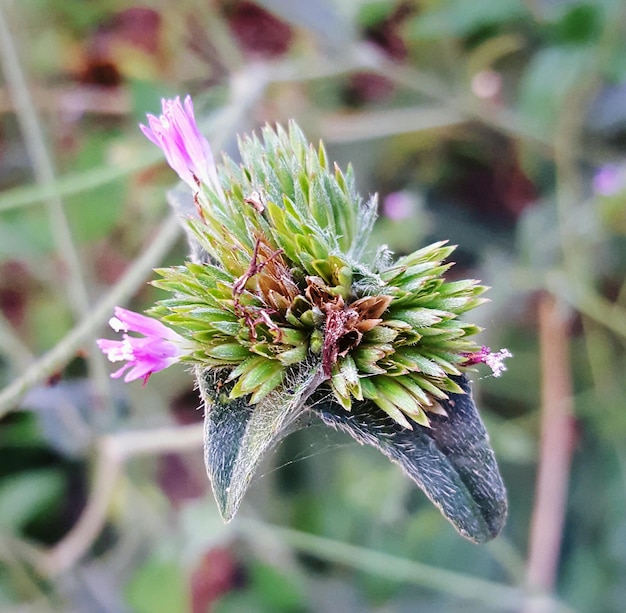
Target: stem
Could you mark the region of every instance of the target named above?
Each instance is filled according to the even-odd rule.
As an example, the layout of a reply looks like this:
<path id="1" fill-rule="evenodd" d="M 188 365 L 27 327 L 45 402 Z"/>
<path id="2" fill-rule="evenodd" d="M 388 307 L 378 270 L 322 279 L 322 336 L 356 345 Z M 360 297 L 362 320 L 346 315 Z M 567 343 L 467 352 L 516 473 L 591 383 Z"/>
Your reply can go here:
<path id="1" fill-rule="evenodd" d="M 51 186 L 55 184 L 55 173 L 51 157 L 47 148 L 43 128 L 39 119 L 20 61 L 19 55 L 1 4 L 0 6 L 0 60 L 11 96 L 14 100 L 18 122 L 24 135 L 25 145 L 31 160 L 36 183 L 41 186 Z M 62 201 L 57 192 L 53 191 L 46 200 L 51 230 L 62 269 L 62 277 L 67 273 L 67 288 L 69 305 L 77 319 L 87 316 L 90 311 L 89 299 L 79 253 L 74 242 Z M 93 354 L 87 363 L 99 398 L 104 404 L 111 405 L 110 387 L 107 372 L 106 361 L 102 354 Z"/>
<path id="2" fill-rule="evenodd" d="M 262 545 L 270 541 L 280 540 L 294 549 L 320 558 L 324 560 L 348 566 L 378 576 L 419 585 L 458 597 L 464 601 L 473 600 L 493 608 L 510 611 L 512 606 L 523 601 L 523 591 L 519 588 L 424 564 L 378 551 L 291 529 L 275 527 L 247 518 L 237 520 L 236 528 L 250 539 Z M 558 611 L 570 611 L 567 607 L 555 602 Z"/>
<path id="3" fill-rule="evenodd" d="M 95 486 L 90 496 L 86 507 L 79 519 L 68 534 L 56 545 L 41 555 L 38 565 L 40 571 L 47 576 L 52 577 L 59 575 L 76 564 L 89 549 L 99 534 L 105 524 L 108 510 L 125 463 L 130 458 L 142 455 L 182 452 L 191 449 L 198 448 L 202 445 L 203 424 L 195 424 L 188 426 L 176 426 L 137 432 L 126 432 L 104 437 L 99 441 L 94 481 Z"/>
<path id="4" fill-rule="evenodd" d="M 8 362 L 11 362 L 15 371 L 24 369 L 33 361 L 34 357 L 30 350 L 13 330 L 13 328 L 10 323 L 0 310 L 0 350 L 6 357 Z"/>
<path id="5" fill-rule="evenodd" d="M 542 593 L 550 593 L 554 589 L 557 572 L 567 498 L 569 476 L 576 435 L 573 415 L 572 386 L 570 367 L 567 310 L 552 296 L 547 294 L 542 297 L 539 307 L 539 327 L 542 382 L 541 395 L 541 435 L 538 472 L 534 505 L 532 514 L 527 571 L 527 581 L 530 589 Z M 529 598 L 524 609 L 525 613 L 538 613 L 548 610 L 544 603 Z"/>

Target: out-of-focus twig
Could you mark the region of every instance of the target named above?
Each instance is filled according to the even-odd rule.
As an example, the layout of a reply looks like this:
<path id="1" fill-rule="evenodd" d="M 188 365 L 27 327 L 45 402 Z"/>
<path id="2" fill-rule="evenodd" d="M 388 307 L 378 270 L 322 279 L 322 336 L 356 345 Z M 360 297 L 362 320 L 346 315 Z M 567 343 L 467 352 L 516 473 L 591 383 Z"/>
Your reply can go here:
<path id="1" fill-rule="evenodd" d="M 575 442 L 575 424 L 572 409 L 572 387 L 569 352 L 569 315 L 567 307 L 550 294 L 544 294 L 539 305 L 539 325 L 541 364 L 541 435 L 538 472 L 532 517 L 527 569 L 527 582 L 530 591 L 542 594 L 551 593 L 554 587 L 558 567 L 571 463 Z M 524 609 L 525 613 L 553 612 L 545 599 L 534 599 L 531 595 Z"/>
<path id="2" fill-rule="evenodd" d="M 248 538 L 260 542 L 278 540 L 297 550 L 327 561 L 349 566 L 368 573 L 393 580 L 407 582 L 433 589 L 461 598 L 465 601 L 472 600 L 492 609 L 509 611 L 523 601 L 524 595 L 520 588 L 475 577 L 465 574 L 435 567 L 374 550 L 295 530 L 273 526 L 247 518 L 239 518 L 234 527 Z M 572 613 L 569 608 L 555 600 L 547 598 L 559 613 Z"/>
<path id="3" fill-rule="evenodd" d="M 32 165 L 36 183 L 42 186 L 55 185 L 55 175 L 52 160 L 48 152 L 44 133 L 22 69 L 13 37 L 2 4 L 0 4 L 0 59 L 2 70 L 15 105 L 16 116 L 24 136 L 24 140 Z M 83 316 L 89 311 L 89 302 L 78 253 L 75 246 L 61 199 L 53 190 L 46 199 L 52 234 L 62 265 L 67 268 L 70 308 L 79 316 Z"/>
<path id="4" fill-rule="evenodd" d="M 0 351 L 5 354 L 8 362 L 14 364 L 14 370 L 26 368 L 32 361 L 34 357 L 29 348 L 22 341 L 13 330 L 13 328 L 2 312 L 0 312 Z"/>
<path id="5" fill-rule="evenodd" d="M 583 315 L 606 329 L 626 340 L 626 308 L 618 303 L 609 300 L 603 296 L 594 288 L 570 276 L 576 273 L 572 272 L 568 275 L 560 273 L 555 273 L 548 276 L 546 280 L 546 286 L 549 291 Z"/>
<path id="6" fill-rule="evenodd" d="M 101 438 L 98 445 L 94 481 L 95 486 L 88 500 L 86 508 L 70 532 L 56 545 L 47 552 L 42 553 L 38 561 L 39 570 L 47 576 L 53 577 L 59 575 L 78 562 L 91 546 L 104 526 L 108 510 L 119 478 L 127 460 L 137 456 L 181 452 L 200 447 L 202 442 L 203 424 L 195 424 L 187 426 L 177 426 L 134 432 L 125 432 Z"/>
<path id="7" fill-rule="evenodd" d="M 55 170 L 46 143 L 46 138 L 21 65 L 14 39 L 5 15 L 4 7 L 0 4 L 0 62 L 11 96 L 15 102 L 17 118 L 24 136 L 25 145 L 31 160 L 36 183 L 43 187 L 55 184 Z M 90 305 L 87 287 L 79 253 L 74 242 L 61 197 L 54 190 L 46 200 L 51 231 L 61 266 L 61 281 L 67 280 L 68 306 L 78 320 L 89 315 Z M 102 354 L 93 354 L 88 361 L 88 366 L 100 403 L 111 405 L 111 393 L 105 359 Z"/>
<path id="8" fill-rule="evenodd" d="M 342 142 L 352 142 L 366 139 L 385 138 L 400 134 L 449 127 L 467 122 L 467 118 L 458 113 L 441 107 L 423 105 L 419 107 L 391 109 L 387 109 L 383 111 L 371 110 L 365 112 L 348 114 L 342 113 L 327 115 L 322 119 L 321 128 L 321 136 L 325 141 L 333 143 Z"/>
<path id="9" fill-rule="evenodd" d="M 553 591 L 557 575 L 564 517 L 566 512 L 568 485 L 576 436 L 573 409 L 569 338 L 569 315 L 565 303 L 553 295 L 545 294 L 539 304 L 539 327 L 541 358 L 542 392 L 541 444 L 535 502 L 533 512 L 527 568 L 527 580 L 530 588 L 545 592 Z M 593 254 L 593 243 L 580 232 L 576 206 L 583 201 L 585 192 L 580 171 L 579 160 L 585 148 L 583 123 L 591 101 L 603 83 L 602 72 L 623 38 L 623 28 L 626 17 L 626 5 L 617 3 L 611 19 L 607 19 L 605 28 L 590 58 L 590 67 L 569 92 L 558 118 L 554 141 L 554 154 L 557 178 L 557 203 L 560 239 L 564 273 L 561 285 L 564 293 L 581 313 L 620 335 L 626 331 L 626 320 L 623 308 L 606 300 L 593 289 L 593 267 L 587 265 Z M 550 611 L 544 604 L 530 598 L 524 611 L 531 613 Z"/>

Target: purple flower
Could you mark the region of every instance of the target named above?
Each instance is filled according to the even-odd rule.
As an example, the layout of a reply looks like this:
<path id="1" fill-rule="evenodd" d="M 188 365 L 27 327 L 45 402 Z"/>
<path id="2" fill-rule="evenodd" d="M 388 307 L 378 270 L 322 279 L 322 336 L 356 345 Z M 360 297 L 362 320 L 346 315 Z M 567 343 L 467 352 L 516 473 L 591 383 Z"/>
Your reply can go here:
<path id="1" fill-rule="evenodd" d="M 127 369 L 132 368 L 123 379 L 127 382 L 142 378 L 145 384 L 152 373 L 162 370 L 179 361 L 180 357 L 189 353 L 191 348 L 184 338 L 157 320 L 132 311 L 124 309 L 118 306 L 115 310 L 115 316 L 110 319 L 109 324 L 116 332 L 124 331 L 123 341 L 100 339 L 96 341 L 98 346 L 107 356 L 111 362 L 127 360 L 126 364 L 110 376 L 116 378 L 121 377 Z M 141 337 L 129 336 L 126 332 L 135 332 L 145 335 Z"/>
<path id="2" fill-rule="evenodd" d="M 616 164 L 608 164 L 599 168 L 593 179 L 593 189 L 595 193 L 604 196 L 612 196 L 624 189 L 625 183 L 624 169 Z"/>
<path id="3" fill-rule="evenodd" d="M 389 193 L 383 203 L 383 212 L 386 217 L 394 221 L 399 221 L 407 219 L 413 216 L 416 211 L 416 196 L 405 190 Z"/>
<path id="4" fill-rule="evenodd" d="M 202 183 L 211 187 L 220 193 L 221 189 L 210 145 L 200 132 L 195 119 L 193 103 L 189 94 L 181 105 L 180 97 L 170 100 L 162 99 L 162 114 L 159 118 L 148 113 L 147 117 L 149 126 L 140 125 L 141 130 L 147 138 L 162 149 L 169 164 L 178 174 L 181 179 L 185 182 L 196 192 Z"/>
<path id="5" fill-rule="evenodd" d="M 482 346 L 480 350 L 466 355 L 466 361 L 462 366 L 470 366 L 480 363 L 484 363 L 491 368 L 494 377 L 499 377 L 507 368 L 504 363 L 504 359 L 512 357 L 512 353 L 508 349 L 504 348 L 497 352 L 491 352 L 490 347 Z"/>

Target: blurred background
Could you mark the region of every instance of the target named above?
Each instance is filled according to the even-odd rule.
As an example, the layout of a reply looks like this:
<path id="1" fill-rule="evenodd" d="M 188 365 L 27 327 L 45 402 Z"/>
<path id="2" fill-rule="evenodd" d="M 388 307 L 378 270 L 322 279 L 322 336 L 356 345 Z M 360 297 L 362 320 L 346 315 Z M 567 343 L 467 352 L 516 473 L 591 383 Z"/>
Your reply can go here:
<path id="1" fill-rule="evenodd" d="M 551 611 L 620 613 L 626 600 L 626 404 L 624 342 L 626 338 L 626 3 L 622 0 L 256 0 L 151 0 L 0 0 L 0 597 L 0 609 L 8 613 L 236 613 Z M 331 157 L 343 167 L 352 161 L 362 196 L 379 192 L 380 216 L 373 241 L 402 254 L 441 238 L 458 245 L 452 275 L 479 278 L 491 287 L 491 302 L 476 312 L 484 344 L 513 351 L 508 370 L 500 379 L 474 373 L 475 392 L 509 491 L 510 511 L 504 534 L 486 546 L 465 542 L 405 476 L 374 449 L 365 448 L 315 422 L 284 440 L 257 475 L 237 518 L 227 526 L 219 519 L 201 459 L 201 412 L 191 375 L 176 367 L 154 376 L 146 387 L 110 380 L 112 368 L 94 348 L 116 303 L 142 310 L 160 296 L 149 284 L 154 266 L 182 262 L 188 250 L 165 199 L 176 177 L 137 128 L 147 112 L 159 113 L 161 96 L 193 94 L 198 118 L 214 148 L 236 156 L 236 134 L 294 117 L 312 141 L 324 139 Z"/>

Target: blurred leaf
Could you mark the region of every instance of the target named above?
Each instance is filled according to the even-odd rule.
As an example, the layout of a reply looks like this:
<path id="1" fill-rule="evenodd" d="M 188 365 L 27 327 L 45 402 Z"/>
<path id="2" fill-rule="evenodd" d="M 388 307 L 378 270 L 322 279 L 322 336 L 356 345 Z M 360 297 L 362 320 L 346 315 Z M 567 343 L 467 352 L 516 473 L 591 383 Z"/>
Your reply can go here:
<path id="1" fill-rule="evenodd" d="M 53 243 L 49 228 L 49 222 L 44 210 L 31 212 L 13 212 L 5 214 L 0 225 L 0 260 L 19 259 L 29 260 L 34 256 L 53 250 Z"/>
<path id="2" fill-rule="evenodd" d="M 563 109 L 563 105 L 567 103 L 566 97 L 572 88 L 591 68 L 590 48 L 569 45 L 548 47 L 537 52 L 532 59 L 520 84 L 520 92 L 519 107 L 522 113 L 535 127 L 551 134 L 557 124 L 557 118 Z"/>
<path id="3" fill-rule="evenodd" d="M 602 30 L 601 17 L 601 7 L 591 4 L 582 3 L 571 6 L 558 23 L 556 27 L 556 38 L 565 43 L 578 43 L 589 42 L 597 38 L 600 34 Z"/>
<path id="4" fill-rule="evenodd" d="M 558 234 L 554 232 L 554 228 L 558 227 L 559 220 L 555 201 L 551 199 L 525 209 L 518 224 L 517 239 L 521 262 L 534 271 L 547 271 L 559 263 L 561 256 L 560 242 Z"/>
<path id="5" fill-rule="evenodd" d="M 0 528 L 13 532 L 17 532 L 46 509 L 53 505 L 62 495 L 64 488 L 64 481 L 62 475 L 53 469 L 40 469 L 18 474 L 4 478 L 0 483 Z"/>
<path id="6" fill-rule="evenodd" d="M 257 0 L 258 4 L 294 26 L 308 30 L 312 32 L 326 43 L 336 47 L 341 47 L 346 45 L 352 37 L 351 32 L 351 24 L 344 19 L 337 9 L 336 3 L 325 0 L 318 0 L 313 3 L 308 0 Z"/>
<path id="7" fill-rule="evenodd" d="M 419 39 L 433 39 L 452 36 L 467 36 L 481 27 L 503 23 L 526 17 L 528 13 L 522 0 L 483 0 L 479 2 L 469 2 L 465 0 L 445 0 L 440 6 L 436 6 L 421 13 L 411 21 L 409 33 L 412 38 Z"/>
<path id="8" fill-rule="evenodd" d="M 353 403 L 351 412 L 344 411 L 338 404 L 326 401 L 314 405 L 312 409 L 328 425 L 346 432 L 361 443 L 374 446 L 404 470 L 463 536 L 477 542 L 484 542 L 496 536 L 503 527 L 507 510 L 506 494 L 489 440 L 471 395 L 471 387 L 466 376 L 454 378 L 466 394 L 450 394 L 449 400 L 440 402 L 448 417 L 429 414 L 431 428 L 417 426 L 412 431 L 401 427 L 369 402 Z"/>
<path id="9" fill-rule="evenodd" d="M 118 182 L 111 182 L 106 189 L 100 189 L 83 192 L 80 196 L 75 196 L 67 199 L 66 210 L 74 239 L 77 243 L 87 243 L 101 239 L 110 233 L 119 219 L 125 203 L 125 185 Z"/>
<path id="10" fill-rule="evenodd" d="M 294 577 L 284 575 L 275 567 L 252 560 L 247 569 L 247 583 L 245 589 L 229 593 L 219 600 L 211 609 L 212 613 L 296 613 L 306 610 L 301 590 L 294 581 Z"/>
<path id="11" fill-rule="evenodd" d="M 99 3 L 86 3 L 82 0 L 65 0 L 61 3 L 55 2 L 47 2 L 48 8 L 55 16 L 59 23 L 78 32 L 100 25 L 106 18 L 112 15 L 115 9 L 115 4 Z"/>
<path id="12" fill-rule="evenodd" d="M 256 593 L 252 590 L 247 590 L 232 592 L 227 594 L 218 600 L 211 608 L 211 613 L 272 613 L 264 608 L 260 607 Z"/>
<path id="13" fill-rule="evenodd" d="M 28 412 L 21 412 L 9 422 L 3 422 L 0 431 L 0 449 L 5 450 L 10 447 L 18 447 L 39 446 L 42 444 L 36 416 Z"/>
<path id="14" fill-rule="evenodd" d="M 157 558 L 153 557 L 137 570 L 132 577 L 127 587 L 127 596 L 128 602 L 133 609 L 134 613 L 182 613 L 190 610 L 188 588 L 180 565 L 175 561 L 163 561 Z"/>
<path id="15" fill-rule="evenodd" d="M 180 534 L 176 537 L 176 550 L 181 552 L 180 559 L 193 566 L 206 552 L 230 539 L 232 533 L 230 527 L 225 525 L 220 516 L 213 501 L 209 495 L 203 498 L 187 500 L 181 507 L 180 516 Z"/>
<path id="16" fill-rule="evenodd" d="M 32 303 L 28 316 L 28 325 L 29 333 L 32 338 L 32 345 L 39 351 L 43 351 L 50 348 L 61 339 L 67 330 L 71 328 L 72 322 L 72 318 L 67 306 L 59 302 L 51 296 L 42 296 Z"/>
<path id="17" fill-rule="evenodd" d="M 302 610 L 303 602 L 302 591 L 295 581 L 295 577 L 289 577 L 283 574 L 275 567 L 255 561 L 249 567 L 250 579 L 253 587 L 257 593 L 258 600 L 270 611 L 297 611 Z"/>
<path id="18" fill-rule="evenodd" d="M 68 218 L 74 239 L 77 243 L 93 241 L 108 235 L 119 218 L 124 205 L 125 199 L 126 181 L 124 176 L 119 179 L 110 182 L 105 189 L 100 186 L 94 189 L 84 189 L 79 194 L 64 198 L 64 203 L 66 214 Z M 92 130 L 82 144 L 81 149 L 74 161 L 72 169 L 78 172 L 85 172 L 89 173 L 104 162 L 111 146 L 115 146 L 115 142 L 110 131 Z"/>
<path id="19" fill-rule="evenodd" d="M 373 0 L 363 3 L 358 2 L 358 21 L 363 28 L 368 28 L 378 24 L 390 16 L 396 8 L 394 3 L 387 0 Z"/>

